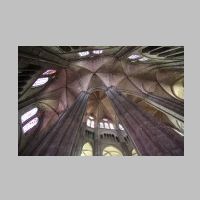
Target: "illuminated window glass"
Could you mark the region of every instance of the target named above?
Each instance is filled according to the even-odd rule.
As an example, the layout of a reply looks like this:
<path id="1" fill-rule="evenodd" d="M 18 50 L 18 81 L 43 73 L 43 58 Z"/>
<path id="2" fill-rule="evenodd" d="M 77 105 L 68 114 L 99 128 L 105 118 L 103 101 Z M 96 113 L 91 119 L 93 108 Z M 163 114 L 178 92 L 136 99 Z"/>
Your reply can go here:
<path id="1" fill-rule="evenodd" d="M 135 149 L 133 149 L 132 152 L 132 156 L 138 156 L 138 155 Z"/>
<path id="2" fill-rule="evenodd" d="M 93 120 L 94 118 L 95 117 L 89 116 L 89 119 Z"/>
<path id="3" fill-rule="evenodd" d="M 103 156 L 123 156 L 122 152 L 120 150 L 113 146 L 110 146 L 106 147 L 103 151 Z"/>
<path id="4" fill-rule="evenodd" d="M 173 90 L 175 95 L 179 98 L 182 99 L 184 99 L 184 79 L 182 78 L 183 79 L 179 79 L 178 82 L 177 80 L 173 86 Z"/>
<path id="5" fill-rule="evenodd" d="M 104 123 L 106 129 L 109 129 L 109 126 L 107 122 Z"/>
<path id="6" fill-rule="evenodd" d="M 111 129 L 114 129 L 114 127 L 112 123 L 109 123 Z"/>
<path id="7" fill-rule="evenodd" d="M 93 151 L 92 147 L 90 143 L 85 143 L 83 146 L 81 154 L 81 156 L 93 156 Z"/>
<path id="8" fill-rule="evenodd" d="M 89 119 L 87 119 L 87 126 L 90 127 L 91 125 L 91 120 Z"/>
<path id="9" fill-rule="evenodd" d="M 124 130 L 123 126 L 120 124 L 119 123 L 119 128 L 120 130 Z"/>
<path id="10" fill-rule="evenodd" d="M 35 87 L 37 87 L 43 85 L 48 82 L 49 78 L 47 77 L 43 77 L 45 78 L 38 78 L 32 86 Z"/>
<path id="11" fill-rule="evenodd" d="M 41 75 L 51 75 L 57 72 L 55 71 L 57 70 L 51 69 L 47 70 Z"/>
<path id="12" fill-rule="evenodd" d="M 102 54 L 103 50 L 93 50 L 93 53 L 96 54 Z"/>
<path id="13" fill-rule="evenodd" d="M 133 60 L 137 59 L 141 57 L 140 55 L 132 55 L 128 57 L 129 59 Z"/>
<path id="14" fill-rule="evenodd" d="M 91 121 L 91 128 L 94 128 L 94 121 Z"/>
<path id="15" fill-rule="evenodd" d="M 104 128 L 104 125 L 101 121 L 100 124 L 100 128 Z"/>
<path id="16" fill-rule="evenodd" d="M 108 121 L 108 119 L 104 118 L 103 121 Z"/>
<path id="17" fill-rule="evenodd" d="M 35 115 L 38 111 L 38 108 L 36 107 L 32 109 L 21 116 L 21 121 L 22 123 L 26 121 L 28 119 Z"/>
<path id="18" fill-rule="evenodd" d="M 38 117 L 37 117 L 33 119 L 24 125 L 22 129 L 23 129 L 23 133 L 25 133 L 32 128 L 37 125 L 38 121 L 39 121 Z"/>
<path id="19" fill-rule="evenodd" d="M 86 51 L 82 52 L 77 53 L 82 57 L 82 56 L 86 56 L 89 55 L 89 51 Z"/>

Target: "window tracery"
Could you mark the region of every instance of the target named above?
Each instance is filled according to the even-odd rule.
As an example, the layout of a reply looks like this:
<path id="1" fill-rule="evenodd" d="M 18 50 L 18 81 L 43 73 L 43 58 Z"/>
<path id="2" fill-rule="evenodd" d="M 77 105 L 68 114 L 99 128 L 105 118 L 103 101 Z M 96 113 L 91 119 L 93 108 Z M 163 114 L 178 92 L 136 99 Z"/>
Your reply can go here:
<path id="1" fill-rule="evenodd" d="M 82 149 L 81 156 L 93 156 L 93 150 L 92 145 L 88 142 L 84 144 Z"/>
<path id="2" fill-rule="evenodd" d="M 34 82 L 32 86 L 34 87 L 38 87 L 43 85 L 48 82 L 49 78 L 47 77 L 42 77 L 44 78 L 39 78 Z"/>
<path id="3" fill-rule="evenodd" d="M 21 121 L 23 134 L 24 134 L 34 127 L 38 124 L 39 120 L 38 114 L 37 114 L 39 109 L 37 108 L 39 107 L 35 107 L 25 113 L 21 116 Z"/>
<path id="4" fill-rule="evenodd" d="M 32 87 L 34 88 L 39 87 L 46 84 L 50 79 L 50 78 L 54 78 L 55 76 L 56 70 L 54 69 L 49 69 L 44 72 L 43 73 L 33 84 Z"/>
<path id="5" fill-rule="evenodd" d="M 93 128 L 94 128 L 94 117 L 90 116 L 89 116 L 86 123 L 88 127 Z"/>
<path id="6" fill-rule="evenodd" d="M 120 123 L 119 125 L 119 129 L 123 131 L 124 129 L 122 125 Z"/>
<path id="7" fill-rule="evenodd" d="M 111 129 L 112 129 L 113 131 L 114 127 L 113 123 L 109 122 L 109 120 L 105 118 L 103 118 L 101 122 L 100 121 L 99 126 L 100 128 Z"/>
<path id="8" fill-rule="evenodd" d="M 81 55 L 81 57 L 89 55 L 89 51 L 83 51 L 85 52 L 80 52 L 78 53 L 80 57 Z"/>
<path id="9" fill-rule="evenodd" d="M 104 148 L 103 152 L 103 156 L 123 156 L 122 152 L 120 150 L 113 146 L 106 146 L 108 147 Z"/>
<path id="10" fill-rule="evenodd" d="M 23 123 L 27 120 L 33 116 L 38 112 L 38 108 L 36 107 L 35 107 L 29 111 L 25 113 L 21 116 L 21 123 Z"/>
<path id="11" fill-rule="evenodd" d="M 28 122 L 24 125 L 22 129 L 23 129 L 23 132 L 24 134 L 35 126 L 36 126 L 39 120 L 39 118 L 37 117 L 33 119 Z"/>
<path id="12" fill-rule="evenodd" d="M 132 151 L 132 156 L 138 156 L 137 152 L 134 148 Z"/>
<path id="13" fill-rule="evenodd" d="M 103 50 L 93 50 L 93 53 L 96 54 L 102 54 L 103 52 Z"/>

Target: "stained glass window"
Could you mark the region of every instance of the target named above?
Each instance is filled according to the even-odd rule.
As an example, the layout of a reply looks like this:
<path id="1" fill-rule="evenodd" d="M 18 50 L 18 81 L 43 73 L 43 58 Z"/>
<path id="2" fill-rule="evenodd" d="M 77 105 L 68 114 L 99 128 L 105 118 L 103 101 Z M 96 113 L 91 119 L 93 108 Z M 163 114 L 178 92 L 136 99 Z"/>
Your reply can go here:
<path id="1" fill-rule="evenodd" d="M 102 54 L 103 50 L 93 50 L 93 53 L 96 54 Z"/>
<path id="2" fill-rule="evenodd" d="M 94 128 L 94 117 L 89 116 L 89 119 L 87 119 L 87 126 L 93 128 Z"/>
<path id="3" fill-rule="evenodd" d="M 21 121 L 22 123 L 26 121 L 28 119 L 35 115 L 38 111 L 38 108 L 36 107 L 32 109 L 21 116 Z"/>
<path id="4" fill-rule="evenodd" d="M 95 117 L 89 116 L 89 119 L 93 120 L 94 118 Z"/>
<path id="5" fill-rule="evenodd" d="M 109 123 L 111 129 L 114 129 L 114 127 L 112 123 Z"/>
<path id="6" fill-rule="evenodd" d="M 38 87 L 42 85 L 43 85 L 48 82 L 49 78 L 48 77 L 44 77 L 42 78 L 38 78 L 34 83 L 32 86 L 34 87 Z"/>
<path id="7" fill-rule="evenodd" d="M 24 125 L 22 129 L 23 129 L 23 133 L 25 133 L 32 128 L 37 125 L 38 121 L 39 121 L 38 117 L 37 117 L 33 119 Z"/>
<path id="8" fill-rule="evenodd" d="M 184 79 L 182 79 L 184 78 L 180 79 L 177 81 L 176 82 L 173 86 L 173 89 L 174 93 L 178 98 L 183 99 L 184 99 Z"/>
<path id="9" fill-rule="evenodd" d="M 119 123 L 119 128 L 120 130 L 124 130 L 123 126 L 120 124 Z"/>
<path id="10" fill-rule="evenodd" d="M 47 70 L 41 75 L 51 75 L 57 72 L 55 71 L 57 70 L 51 69 Z"/>
<path id="11" fill-rule="evenodd" d="M 91 120 L 89 119 L 87 119 L 87 126 L 90 127 L 91 125 Z"/>
<path id="12" fill-rule="evenodd" d="M 100 122 L 100 128 L 104 128 L 104 126 L 103 122 Z"/>
<path id="13" fill-rule="evenodd" d="M 91 145 L 89 142 L 84 144 L 82 149 L 81 156 L 93 156 L 93 150 Z"/>
<path id="14" fill-rule="evenodd" d="M 141 57 L 140 55 L 134 55 L 136 54 L 129 56 L 128 58 L 133 60 L 137 59 Z"/>
<path id="15" fill-rule="evenodd" d="M 122 152 L 120 150 L 113 146 L 110 146 L 106 147 L 103 151 L 103 156 L 123 156 Z"/>
<path id="16" fill-rule="evenodd" d="M 106 129 L 109 129 L 109 126 L 107 122 L 104 123 Z"/>
<path id="17" fill-rule="evenodd" d="M 82 56 L 86 56 L 89 55 L 89 51 L 86 51 L 82 52 L 77 53 L 82 57 Z"/>
<path id="18" fill-rule="evenodd" d="M 137 156 L 138 155 L 135 149 L 133 149 L 132 152 L 132 156 Z"/>
<path id="19" fill-rule="evenodd" d="M 91 121 L 91 128 L 94 128 L 94 121 Z"/>

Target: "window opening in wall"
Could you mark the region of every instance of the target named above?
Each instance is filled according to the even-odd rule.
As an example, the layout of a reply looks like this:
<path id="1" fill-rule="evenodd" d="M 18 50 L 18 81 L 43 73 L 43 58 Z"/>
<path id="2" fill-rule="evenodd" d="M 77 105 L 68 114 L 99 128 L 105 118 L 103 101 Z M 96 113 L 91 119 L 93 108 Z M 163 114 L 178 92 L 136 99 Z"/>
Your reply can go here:
<path id="1" fill-rule="evenodd" d="M 184 79 L 182 79 L 184 78 L 180 79 L 174 83 L 174 86 L 173 84 L 172 89 L 176 97 L 178 97 L 178 98 L 183 100 L 184 98 Z"/>
<path id="2" fill-rule="evenodd" d="M 122 152 L 120 150 L 113 146 L 110 146 L 106 147 L 103 151 L 103 156 L 123 156 Z"/>
<path id="3" fill-rule="evenodd" d="M 132 156 L 138 156 L 138 155 L 135 149 L 133 149 L 132 152 Z"/>
<path id="4" fill-rule="evenodd" d="M 45 71 L 42 75 L 51 75 L 56 73 L 56 70 L 52 69 L 49 69 Z"/>
<path id="5" fill-rule="evenodd" d="M 106 129 L 109 129 L 109 126 L 107 122 L 104 123 Z"/>
<path id="6" fill-rule="evenodd" d="M 32 86 L 34 87 L 38 87 L 42 85 L 43 85 L 48 82 L 49 78 L 50 77 L 44 77 L 42 78 L 38 78 L 34 83 Z"/>
<path id="7" fill-rule="evenodd" d="M 93 53 L 96 54 L 102 54 L 103 52 L 103 50 L 93 50 Z"/>
<path id="8" fill-rule="evenodd" d="M 21 116 L 21 123 L 23 123 L 27 120 L 33 116 L 38 112 L 38 108 L 36 107 L 34 108 L 29 111 L 25 113 Z"/>
<path id="9" fill-rule="evenodd" d="M 91 120 L 89 119 L 87 119 L 87 126 L 90 127 L 91 125 Z"/>
<path id="10" fill-rule="evenodd" d="M 110 129 L 114 129 L 114 127 L 113 123 L 109 122 L 109 120 L 105 118 L 104 117 L 100 123 L 99 122 L 100 128 Z"/>
<path id="11" fill-rule="evenodd" d="M 81 55 L 81 57 L 89 55 L 89 51 L 83 51 L 85 52 L 80 52 L 78 53 L 80 57 Z"/>
<path id="12" fill-rule="evenodd" d="M 36 126 L 39 120 L 39 118 L 37 117 L 33 119 L 24 125 L 22 129 L 23 129 L 23 130 L 24 135 L 27 131 L 31 129 L 35 126 Z"/>
<path id="13" fill-rule="evenodd" d="M 94 117 L 90 116 L 89 116 L 87 120 L 87 126 L 91 128 L 94 128 Z"/>
<path id="14" fill-rule="evenodd" d="M 91 128 L 94 128 L 94 121 L 91 121 Z"/>
<path id="15" fill-rule="evenodd" d="M 94 120 L 94 117 L 90 116 L 89 115 L 89 119 Z"/>
<path id="16" fill-rule="evenodd" d="M 135 60 L 141 57 L 140 55 L 136 55 L 134 54 L 128 57 L 128 58 L 132 60 Z"/>
<path id="17" fill-rule="evenodd" d="M 82 149 L 81 156 L 93 156 L 93 150 L 91 144 L 88 142 L 84 144 Z"/>
<path id="18" fill-rule="evenodd" d="M 114 129 L 114 127 L 112 123 L 109 123 L 111 129 Z"/>
<path id="19" fill-rule="evenodd" d="M 104 126 L 103 122 L 100 122 L 100 128 L 104 128 Z"/>
<path id="20" fill-rule="evenodd" d="M 119 128 L 120 130 L 124 130 L 123 126 L 120 124 L 119 123 Z"/>

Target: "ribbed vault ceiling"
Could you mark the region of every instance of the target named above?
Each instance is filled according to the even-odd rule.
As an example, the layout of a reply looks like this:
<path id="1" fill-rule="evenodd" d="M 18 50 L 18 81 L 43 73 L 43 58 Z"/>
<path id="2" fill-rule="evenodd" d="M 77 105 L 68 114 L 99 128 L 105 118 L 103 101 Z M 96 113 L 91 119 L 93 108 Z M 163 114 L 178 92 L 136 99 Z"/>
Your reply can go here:
<path id="1" fill-rule="evenodd" d="M 146 101 L 136 96 L 142 91 L 169 98 L 176 98 L 172 90 L 172 85 L 183 76 L 183 63 L 174 67 L 170 67 L 170 64 L 165 67 L 157 64 L 173 63 L 172 61 L 183 61 L 183 47 L 170 47 L 164 48 L 159 46 L 155 47 L 145 47 L 100 47 L 106 52 L 103 55 L 87 57 L 83 59 L 77 58 L 77 52 L 84 49 L 85 50 L 95 49 L 97 47 L 81 47 L 77 48 L 73 47 L 40 47 L 36 48 L 32 47 L 28 48 L 28 47 L 21 48 L 19 55 L 21 59 L 26 57 L 34 62 L 36 54 L 38 60 L 40 59 L 39 55 L 48 60 L 49 63 L 57 62 L 61 67 L 56 66 L 57 72 L 57 78 L 43 91 L 42 96 L 48 99 L 53 99 L 54 101 L 52 105 L 58 113 L 63 111 L 67 107 L 71 106 L 81 91 L 87 91 L 92 92 L 89 98 L 86 113 L 88 115 L 92 115 L 100 119 L 106 117 L 113 121 L 115 120 L 116 116 L 111 104 L 103 89 L 112 86 L 114 86 L 128 97 L 132 101 L 138 104 L 141 108 L 146 110 L 152 114 L 161 118 L 162 113 L 144 102 Z M 148 62 L 131 62 L 127 60 L 127 56 L 131 55 L 132 52 L 143 54 L 149 58 Z M 26 72 L 24 67 L 19 71 L 20 77 L 25 77 L 26 73 L 31 77 L 30 71 Z M 24 85 L 24 80 L 21 80 L 20 84 Z M 46 55 L 52 55 L 51 58 Z M 29 93 L 33 95 L 33 91 Z M 30 94 L 26 94 L 26 98 Z M 55 102 L 57 99 L 57 105 Z"/>

